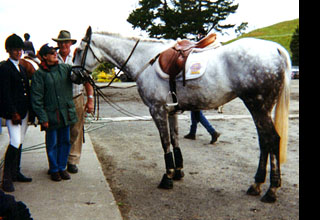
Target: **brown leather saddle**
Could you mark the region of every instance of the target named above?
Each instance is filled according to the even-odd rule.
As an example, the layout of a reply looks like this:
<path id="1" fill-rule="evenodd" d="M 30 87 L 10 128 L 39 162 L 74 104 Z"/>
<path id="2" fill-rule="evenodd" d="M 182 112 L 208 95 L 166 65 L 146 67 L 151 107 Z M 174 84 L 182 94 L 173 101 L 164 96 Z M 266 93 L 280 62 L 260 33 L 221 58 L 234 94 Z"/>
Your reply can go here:
<path id="1" fill-rule="evenodd" d="M 213 43 L 216 39 L 216 34 L 212 33 L 204 38 L 197 42 L 190 41 L 185 39 L 177 42 L 174 46 L 160 53 L 159 60 L 159 64 L 163 72 L 169 75 L 169 83 L 170 89 L 169 94 L 171 94 L 173 103 L 169 104 L 167 102 L 167 106 L 175 106 L 175 111 L 179 110 L 177 98 L 176 93 L 176 78 L 178 74 L 182 71 L 183 82 L 183 86 L 185 86 L 185 64 L 188 57 L 193 48 L 204 48 Z"/>
<path id="2" fill-rule="evenodd" d="M 178 74 L 182 71 L 183 71 L 183 85 L 185 85 L 185 64 L 188 57 L 193 48 L 204 48 L 213 43 L 216 39 L 216 34 L 212 33 L 207 36 L 201 40 L 197 42 L 190 41 L 185 39 L 177 42 L 174 46 L 162 52 L 159 57 L 159 63 L 162 70 L 164 72 L 169 75 L 170 80 L 171 79 L 175 79 Z"/>

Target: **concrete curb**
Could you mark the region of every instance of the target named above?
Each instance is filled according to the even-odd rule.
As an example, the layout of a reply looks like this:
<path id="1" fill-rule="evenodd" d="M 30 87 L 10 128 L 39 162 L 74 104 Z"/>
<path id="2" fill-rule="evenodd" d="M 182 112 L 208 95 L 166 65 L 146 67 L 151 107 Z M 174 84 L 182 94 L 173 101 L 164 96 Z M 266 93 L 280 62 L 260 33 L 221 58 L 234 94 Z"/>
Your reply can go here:
<path id="1" fill-rule="evenodd" d="M 71 174 L 71 180 L 56 182 L 52 181 L 47 173 L 48 169 L 48 164 L 45 147 L 30 151 L 23 152 L 22 157 L 22 173 L 34 180 L 30 183 L 14 183 L 15 188 L 15 192 L 9 194 L 14 195 L 17 201 L 23 201 L 28 207 L 32 216 L 35 220 L 51 220 L 61 219 L 68 220 L 79 219 L 102 220 L 110 219 L 115 220 L 121 220 L 122 218 L 119 210 L 110 188 L 105 178 L 96 154 L 93 148 L 89 135 L 85 133 L 85 138 L 86 142 L 83 146 L 80 165 L 78 166 L 79 170 L 78 174 Z M 39 144 L 44 147 L 45 133 L 40 131 L 39 127 L 29 126 L 23 147 L 23 149 Z M 8 144 L 9 139 L 7 130 L 5 127 L 0 137 L 0 156 L 3 157 Z M 1 171 L 1 181 L 2 179 L 2 169 Z"/>

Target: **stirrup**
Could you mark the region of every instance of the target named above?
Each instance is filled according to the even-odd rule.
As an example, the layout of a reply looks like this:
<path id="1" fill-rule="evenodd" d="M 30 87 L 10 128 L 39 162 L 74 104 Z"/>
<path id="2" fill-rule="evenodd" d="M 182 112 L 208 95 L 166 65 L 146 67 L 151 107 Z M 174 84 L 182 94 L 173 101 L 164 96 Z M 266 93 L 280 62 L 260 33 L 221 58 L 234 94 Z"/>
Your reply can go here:
<path id="1" fill-rule="evenodd" d="M 176 100 L 177 100 L 177 96 L 176 96 L 175 92 L 173 92 L 169 91 L 167 96 L 166 99 L 166 106 L 169 107 L 177 106 L 178 104 L 178 102 L 173 102 L 173 97 L 174 95 Z M 168 97 L 171 97 L 172 100 L 167 100 L 171 98 Z M 171 103 L 168 102 L 172 101 L 171 102 Z"/>

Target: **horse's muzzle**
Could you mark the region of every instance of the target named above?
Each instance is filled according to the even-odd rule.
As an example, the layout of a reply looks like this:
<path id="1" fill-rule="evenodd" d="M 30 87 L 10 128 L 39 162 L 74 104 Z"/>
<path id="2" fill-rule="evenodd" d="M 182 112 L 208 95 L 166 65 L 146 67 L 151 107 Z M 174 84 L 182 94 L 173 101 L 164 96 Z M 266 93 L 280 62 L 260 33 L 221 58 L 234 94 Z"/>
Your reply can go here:
<path id="1" fill-rule="evenodd" d="M 81 67 L 74 66 L 76 67 L 72 67 L 71 77 L 70 75 L 70 77 L 72 82 L 76 84 L 83 84 L 85 82 L 89 81 L 90 77 L 90 74 L 92 74 Z"/>

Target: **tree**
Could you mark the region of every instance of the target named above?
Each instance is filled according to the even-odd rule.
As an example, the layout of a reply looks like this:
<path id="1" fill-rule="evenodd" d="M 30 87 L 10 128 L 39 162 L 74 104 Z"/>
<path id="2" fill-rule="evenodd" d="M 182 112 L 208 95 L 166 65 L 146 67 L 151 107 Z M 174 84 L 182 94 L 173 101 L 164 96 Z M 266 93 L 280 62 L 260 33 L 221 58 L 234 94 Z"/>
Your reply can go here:
<path id="1" fill-rule="evenodd" d="M 299 27 L 298 25 L 292 37 L 292 39 L 290 43 L 290 47 L 292 54 L 292 58 L 291 58 L 293 66 L 294 65 L 299 66 Z"/>
<path id="2" fill-rule="evenodd" d="M 139 7 L 130 14 L 127 21 L 132 24 L 133 28 L 139 28 L 146 31 L 150 37 L 171 39 L 192 37 L 195 38 L 200 29 L 207 32 L 207 33 L 213 29 L 221 33 L 225 29 L 232 28 L 236 25 L 232 24 L 221 24 L 231 13 L 235 13 L 238 7 L 238 4 L 233 4 L 234 0 L 218 0 L 214 1 L 206 0 L 139 0 Z"/>
<path id="3" fill-rule="evenodd" d="M 235 30 L 235 32 L 237 35 L 238 36 L 242 35 L 244 32 L 248 27 L 248 22 L 242 22 Z"/>

